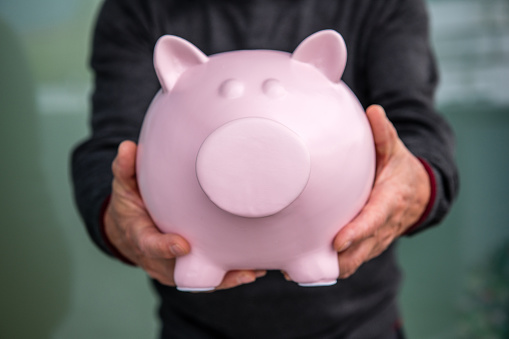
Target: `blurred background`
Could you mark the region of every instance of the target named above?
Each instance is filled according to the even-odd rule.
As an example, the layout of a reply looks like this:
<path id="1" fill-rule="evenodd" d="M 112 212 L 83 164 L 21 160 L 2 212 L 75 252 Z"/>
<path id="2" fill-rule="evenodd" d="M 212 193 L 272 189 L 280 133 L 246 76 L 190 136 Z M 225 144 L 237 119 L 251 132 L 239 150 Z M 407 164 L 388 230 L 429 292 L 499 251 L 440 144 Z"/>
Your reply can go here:
<path id="1" fill-rule="evenodd" d="M 2 217 L 0 243 L 0 338 L 111 339 L 154 338 L 157 331 L 155 299 L 144 274 L 106 258 L 89 241 L 73 204 L 69 176 L 69 154 L 72 147 L 87 135 L 91 76 L 87 65 L 92 27 L 100 0 L 0 0 L 0 212 Z M 446 221 L 434 230 L 400 241 L 400 257 L 405 276 L 402 299 L 404 322 L 409 338 L 509 338 L 509 108 L 509 0 L 429 0 L 434 47 L 439 60 L 442 79 L 437 98 L 439 108 L 451 123 L 457 135 L 457 159 L 461 172 L 461 196 Z"/>

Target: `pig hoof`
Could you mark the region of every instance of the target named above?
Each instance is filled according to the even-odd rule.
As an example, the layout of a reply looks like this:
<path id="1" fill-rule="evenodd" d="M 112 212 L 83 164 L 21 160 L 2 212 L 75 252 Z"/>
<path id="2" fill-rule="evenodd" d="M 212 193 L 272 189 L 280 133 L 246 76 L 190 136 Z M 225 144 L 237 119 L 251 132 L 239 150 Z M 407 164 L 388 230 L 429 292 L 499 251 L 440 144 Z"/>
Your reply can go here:
<path id="1" fill-rule="evenodd" d="M 327 286 L 331 286 L 337 283 L 337 280 L 332 280 L 330 281 L 323 281 L 308 283 L 299 283 L 299 286 L 306 287 L 314 287 Z"/>
<path id="2" fill-rule="evenodd" d="M 205 292 L 214 290 L 214 287 L 202 287 L 204 288 L 196 287 L 178 287 L 177 285 L 177 290 L 184 292 Z"/>

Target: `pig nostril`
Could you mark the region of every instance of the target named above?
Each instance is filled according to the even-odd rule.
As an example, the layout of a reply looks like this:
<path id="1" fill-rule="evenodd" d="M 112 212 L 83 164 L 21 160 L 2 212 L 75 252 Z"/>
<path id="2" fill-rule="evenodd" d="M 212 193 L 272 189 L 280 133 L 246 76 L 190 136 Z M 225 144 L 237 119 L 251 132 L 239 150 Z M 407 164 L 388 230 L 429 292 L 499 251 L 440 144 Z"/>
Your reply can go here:
<path id="1" fill-rule="evenodd" d="M 310 157 L 306 146 L 299 136 L 282 124 L 268 119 L 260 118 L 244 118 L 229 122 L 212 132 L 203 143 L 198 153 L 196 164 L 196 170 L 198 181 L 204 192 L 212 202 L 222 209 L 233 214 L 245 217 L 263 217 L 275 214 L 291 204 L 302 192 L 307 184 L 310 172 Z"/>
<path id="2" fill-rule="evenodd" d="M 223 82 L 219 87 L 219 95 L 223 97 L 228 99 L 232 99 L 237 98 L 243 95 L 244 91 L 244 85 L 241 81 L 234 79 L 228 79 Z"/>

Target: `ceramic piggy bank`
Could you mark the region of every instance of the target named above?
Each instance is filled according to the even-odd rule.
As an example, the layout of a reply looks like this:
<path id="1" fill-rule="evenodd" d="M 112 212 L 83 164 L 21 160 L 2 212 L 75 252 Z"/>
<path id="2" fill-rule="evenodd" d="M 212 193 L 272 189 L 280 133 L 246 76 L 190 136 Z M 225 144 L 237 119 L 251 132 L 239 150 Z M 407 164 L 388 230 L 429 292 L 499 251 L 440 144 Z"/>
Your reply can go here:
<path id="1" fill-rule="evenodd" d="M 276 269 L 286 271 L 293 281 L 305 286 L 328 285 L 335 283 L 339 273 L 337 255 L 332 244 L 336 233 L 355 216 L 366 202 L 372 186 L 375 166 L 375 155 L 372 133 L 363 108 L 348 87 L 340 80 L 346 63 L 346 48 L 342 37 L 336 31 L 326 30 L 314 34 L 304 40 L 293 53 L 267 50 L 242 50 L 207 56 L 191 43 L 174 36 L 162 36 L 156 44 L 154 58 L 155 69 L 162 87 L 150 105 L 141 130 L 137 160 L 137 172 L 140 191 L 149 213 L 162 232 L 175 233 L 187 239 L 191 246 L 190 254 L 177 258 L 174 277 L 179 290 L 210 290 L 219 284 L 227 271 L 237 269 Z"/>

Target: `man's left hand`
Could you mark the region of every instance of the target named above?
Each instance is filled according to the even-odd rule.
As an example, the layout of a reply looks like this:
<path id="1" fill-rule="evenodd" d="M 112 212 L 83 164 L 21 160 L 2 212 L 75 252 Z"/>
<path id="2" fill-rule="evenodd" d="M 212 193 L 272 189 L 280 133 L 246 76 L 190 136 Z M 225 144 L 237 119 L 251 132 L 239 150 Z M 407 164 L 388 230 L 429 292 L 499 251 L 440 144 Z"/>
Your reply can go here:
<path id="1" fill-rule="evenodd" d="M 365 110 L 373 132 L 376 151 L 376 170 L 375 179 L 372 191 L 366 204 L 357 216 L 339 232 L 334 240 L 334 247 L 338 252 L 338 257 L 340 269 L 340 278 L 346 278 L 355 273 L 362 264 L 379 255 L 397 238 L 418 221 L 426 208 L 431 194 L 431 187 L 428 173 L 422 164 L 406 147 L 398 136 L 397 131 L 387 117 L 383 108 L 377 105 L 372 105 Z"/>

